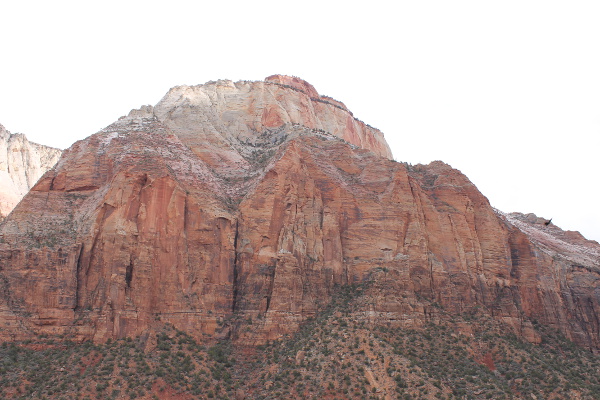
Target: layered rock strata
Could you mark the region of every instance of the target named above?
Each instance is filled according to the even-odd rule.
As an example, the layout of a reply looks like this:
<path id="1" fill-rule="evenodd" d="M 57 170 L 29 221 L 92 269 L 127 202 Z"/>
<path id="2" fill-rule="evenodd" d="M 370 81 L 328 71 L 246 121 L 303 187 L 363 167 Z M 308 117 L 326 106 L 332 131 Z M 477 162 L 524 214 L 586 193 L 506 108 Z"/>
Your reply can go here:
<path id="1" fill-rule="evenodd" d="M 424 325 L 440 312 L 461 313 L 484 310 L 530 341 L 541 340 L 534 326 L 539 323 L 555 327 L 580 344 L 595 348 L 600 346 L 598 314 L 599 298 L 600 244 L 496 210 L 464 175 L 441 162 L 415 166 L 394 162 L 380 133 L 365 125 L 349 129 L 348 118 L 360 125 L 343 106 L 312 100 L 317 90 L 295 78 L 271 77 L 265 82 L 215 82 L 201 86 L 173 88 L 155 107 L 146 106 L 65 151 L 57 166 L 42 178 L 1 227 L 0 260 L 0 337 L 6 338 L 48 333 L 101 341 L 114 337 L 134 336 L 167 322 L 203 341 L 228 336 L 241 344 L 254 345 L 294 332 L 301 323 L 326 305 L 339 285 L 370 282 L 363 317 L 397 327 Z"/>

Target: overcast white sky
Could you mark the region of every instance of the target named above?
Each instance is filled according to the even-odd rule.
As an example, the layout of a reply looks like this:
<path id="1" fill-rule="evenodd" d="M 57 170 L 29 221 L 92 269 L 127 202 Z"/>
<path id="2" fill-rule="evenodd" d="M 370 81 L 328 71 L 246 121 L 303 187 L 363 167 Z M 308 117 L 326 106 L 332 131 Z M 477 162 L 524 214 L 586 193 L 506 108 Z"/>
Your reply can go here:
<path id="1" fill-rule="evenodd" d="M 4 1 L 0 3 L 0 121 L 9 131 L 25 133 L 31 140 L 63 149 L 97 131 L 141 104 L 156 104 L 170 87 L 180 84 L 198 84 L 221 78 L 258 80 L 275 73 L 299 76 L 314 85 L 319 92 L 343 101 L 357 117 L 383 131 L 396 159 L 414 164 L 442 160 L 465 173 L 499 210 L 533 212 L 567 230 L 579 230 L 588 238 L 600 241 L 599 180 L 600 156 L 600 1 L 482 1 L 303 1 L 299 2 L 271 1 L 54 1 Z"/>

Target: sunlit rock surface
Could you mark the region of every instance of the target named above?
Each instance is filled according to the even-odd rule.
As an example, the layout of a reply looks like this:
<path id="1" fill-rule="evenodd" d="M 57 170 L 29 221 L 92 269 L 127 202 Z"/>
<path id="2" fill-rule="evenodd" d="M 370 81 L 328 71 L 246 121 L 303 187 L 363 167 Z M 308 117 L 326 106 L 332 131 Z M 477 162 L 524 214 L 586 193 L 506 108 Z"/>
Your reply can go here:
<path id="1" fill-rule="evenodd" d="M 22 134 L 11 134 L 0 124 L 0 220 L 5 218 L 22 198 L 44 173 L 55 165 L 61 154 L 61 150 L 31 142 Z"/>

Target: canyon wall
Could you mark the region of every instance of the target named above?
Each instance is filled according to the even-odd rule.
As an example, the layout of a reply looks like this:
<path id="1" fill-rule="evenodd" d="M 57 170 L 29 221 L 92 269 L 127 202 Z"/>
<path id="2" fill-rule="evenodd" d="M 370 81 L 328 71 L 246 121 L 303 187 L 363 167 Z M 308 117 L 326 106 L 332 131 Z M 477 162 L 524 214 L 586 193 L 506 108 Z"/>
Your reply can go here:
<path id="1" fill-rule="evenodd" d="M 397 327 L 419 327 L 443 312 L 462 314 L 482 309 L 530 342 L 540 341 L 535 324 L 553 326 L 578 343 L 596 349 L 600 346 L 598 314 L 600 302 L 600 245 L 529 215 L 505 214 L 492 208 L 488 201 L 462 173 L 441 162 L 414 166 L 393 161 L 381 133 L 354 119 L 341 103 L 316 102 L 316 89 L 297 78 L 275 76 L 262 83 L 219 81 L 195 87 L 175 87 L 155 107 L 145 106 L 66 150 L 55 168 L 47 172 L 0 227 L 0 338 L 22 338 L 39 334 L 64 334 L 96 341 L 138 335 L 168 322 L 202 341 L 228 337 L 243 345 L 258 345 L 290 333 L 325 306 L 339 286 L 369 282 L 368 299 L 362 311 L 366 318 Z"/>

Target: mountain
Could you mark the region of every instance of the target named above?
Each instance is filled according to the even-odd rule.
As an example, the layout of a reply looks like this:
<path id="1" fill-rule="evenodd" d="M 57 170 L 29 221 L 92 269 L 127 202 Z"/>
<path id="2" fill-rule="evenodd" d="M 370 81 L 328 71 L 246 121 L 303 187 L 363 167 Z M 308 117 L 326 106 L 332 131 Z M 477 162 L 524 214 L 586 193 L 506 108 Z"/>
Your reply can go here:
<path id="1" fill-rule="evenodd" d="M 65 151 L 55 168 L 48 171 L 0 226 L 0 339 L 25 344 L 50 338 L 102 345 L 105 350 L 131 343 L 149 353 L 180 344 L 181 363 L 187 354 L 190 368 L 216 368 L 211 385 L 221 381 L 231 356 L 254 363 L 236 371 L 239 389 L 257 399 L 277 384 L 278 372 L 287 380 L 292 363 L 306 370 L 317 359 L 332 367 L 360 363 L 365 353 L 369 357 L 368 370 L 352 369 L 352 382 L 366 380 L 373 395 L 391 396 L 392 391 L 421 397 L 469 394 L 475 398 L 491 393 L 539 393 L 539 385 L 528 389 L 517 383 L 507 354 L 540 363 L 535 352 L 548 346 L 565 354 L 576 354 L 592 369 L 599 346 L 600 245 L 574 232 L 565 232 L 533 214 L 506 214 L 492 208 L 487 199 L 461 172 L 440 161 L 421 166 L 395 162 L 381 132 L 356 119 L 341 102 L 319 95 L 313 86 L 298 78 L 276 75 L 261 82 L 221 81 L 172 88 L 156 106 L 144 106 Z M 492 374 L 464 387 L 431 366 L 450 356 L 468 370 L 483 365 Z M 319 397 L 318 382 L 336 381 L 326 397 L 339 395 L 344 388 L 321 367 L 311 375 L 315 382 L 314 395 Z M 571 393 L 563 373 L 538 379 L 541 383 L 558 381 L 550 393 Z M 578 395 L 600 392 L 600 382 L 589 381 L 589 387 L 577 386 Z M 475 393 L 491 379 L 502 379 L 492 391 Z M 364 398 L 363 385 L 355 393 L 351 387 L 343 397 Z M 148 370 L 166 369 L 155 358 L 147 360 Z M 312 392 L 308 384 L 293 389 L 296 396 Z M 249 356 L 259 353 L 271 360 L 271 366 Z M 420 345 L 439 349 L 442 353 L 421 353 Z M 569 347 L 570 340 L 585 349 L 589 354 Z M 197 355 L 204 354 L 213 364 L 206 364 Z M 148 377 L 152 394 L 159 391 Z M 232 382 L 227 396 L 236 395 Z M 496 364 L 508 368 L 496 373 Z M 165 387 L 176 387 L 165 378 Z"/>
<path id="2" fill-rule="evenodd" d="M 0 195 L 0 220 L 6 217 L 29 190 L 45 172 L 54 166 L 60 157 L 61 150 L 31 142 L 22 134 L 11 134 L 0 124 L 0 185 L 2 189 Z"/>

